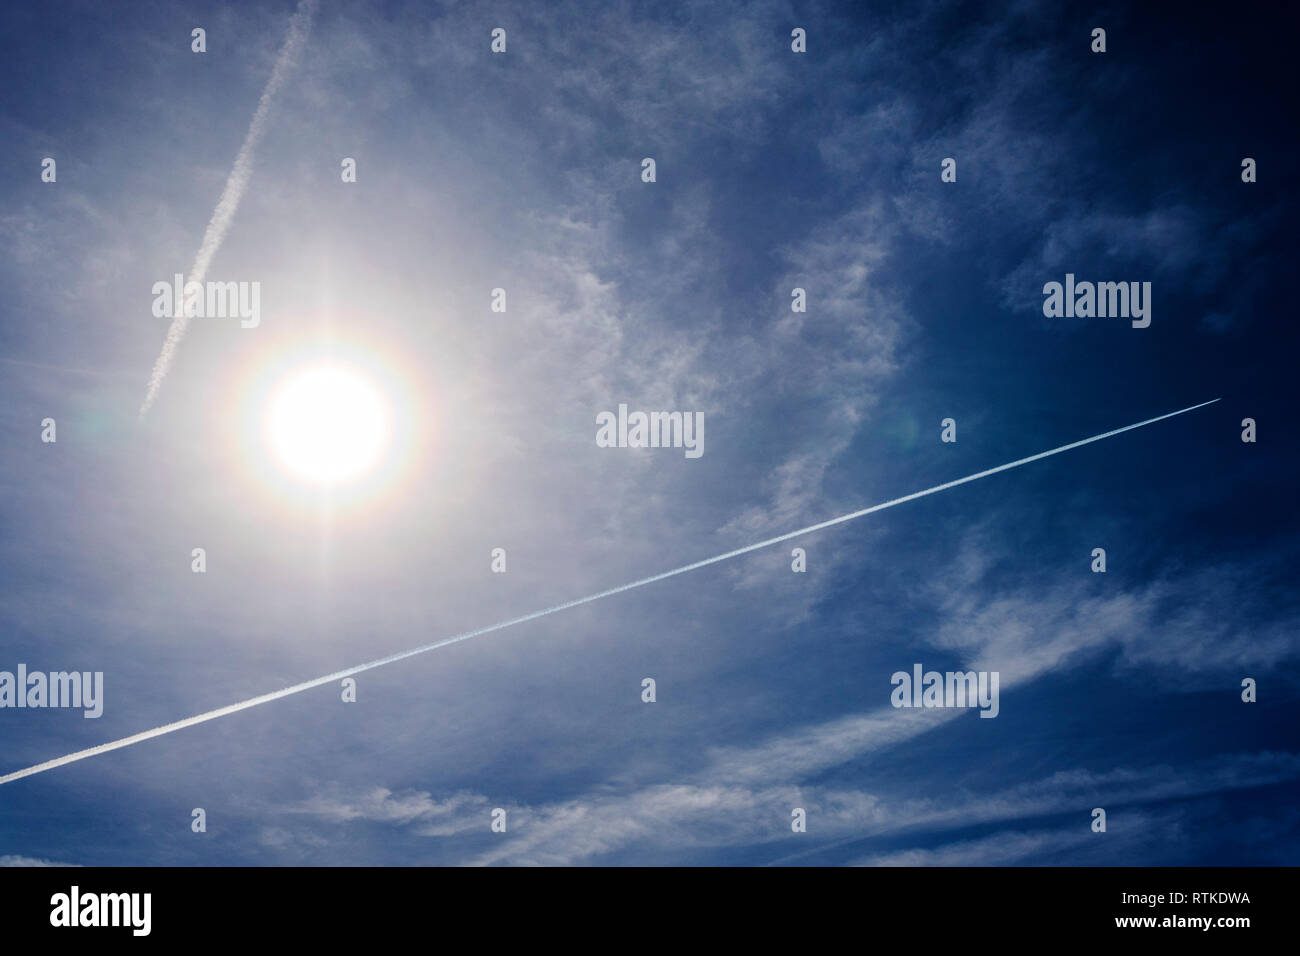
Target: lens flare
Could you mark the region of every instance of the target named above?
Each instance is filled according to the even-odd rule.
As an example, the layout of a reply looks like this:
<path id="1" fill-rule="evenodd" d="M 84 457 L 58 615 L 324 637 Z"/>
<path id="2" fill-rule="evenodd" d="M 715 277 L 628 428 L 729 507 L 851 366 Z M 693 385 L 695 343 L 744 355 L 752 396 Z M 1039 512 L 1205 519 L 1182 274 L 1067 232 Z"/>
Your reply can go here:
<path id="1" fill-rule="evenodd" d="M 390 439 L 390 414 L 379 392 L 361 375 L 343 366 L 328 365 L 311 368 L 294 374 L 279 388 L 272 400 L 267 427 L 269 442 L 279 462 L 294 475 L 315 484 L 337 484 L 347 482 L 367 473 L 380 458 Z"/>

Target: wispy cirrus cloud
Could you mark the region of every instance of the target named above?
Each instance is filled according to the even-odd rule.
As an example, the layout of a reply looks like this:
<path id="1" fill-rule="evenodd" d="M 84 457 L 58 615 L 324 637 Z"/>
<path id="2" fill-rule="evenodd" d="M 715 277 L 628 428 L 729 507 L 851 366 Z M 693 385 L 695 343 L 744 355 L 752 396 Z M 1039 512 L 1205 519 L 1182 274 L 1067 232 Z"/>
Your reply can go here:
<path id="1" fill-rule="evenodd" d="M 1093 806 L 1134 807 L 1267 786 L 1300 778 L 1300 755 L 1282 752 L 1241 753 L 1174 764 L 1119 766 L 1104 772 L 1076 768 L 988 792 L 958 787 L 940 796 L 913 792 L 902 782 L 871 792 L 818 782 L 824 774 L 874 754 L 895 754 L 973 714 L 963 709 L 902 710 L 882 706 L 769 736 L 754 745 L 713 748 L 701 769 L 677 781 L 630 780 L 555 803 L 511 806 L 511 838 L 470 857 L 475 863 L 580 863 L 639 848 L 683 854 L 702 849 L 764 846 L 786 838 L 791 806 L 803 806 L 815 820 L 817 840 L 854 842 L 912 830 L 938 831 L 1090 811 Z M 994 669 L 1002 673 L 1002 692 L 1012 693 L 1046 676 L 1068 673 L 1109 647 L 1124 649 L 1131 666 L 1172 666 L 1183 672 L 1210 673 L 1240 658 L 1231 626 L 1220 630 L 1214 604 L 1230 607 L 1241 601 L 1249 570 L 1191 579 L 1174 576 L 1130 592 L 1084 597 L 1079 586 L 1003 593 L 988 588 L 989 543 L 976 531 L 940 590 L 943 616 L 929 650 L 959 653 L 963 669 Z M 321 818 L 338 822 L 359 818 L 402 825 L 443 817 L 451 806 L 465 833 L 485 827 L 487 797 L 461 795 L 440 800 L 422 792 L 397 796 L 378 790 L 315 811 Z M 980 852 L 991 852 L 985 865 L 1007 862 L 1053 846 L 1060 855 L 1083 845 L 1081 840 L 1033 837 L 1006 844 L 977 842 L 929 855 L 880 856 L 880 863 L 977 861 Z M 1293 624 L 1282 608 L 1271 638 L 1255 646 L 1257 664 L 1272 668 L 1300 653 Z M 1160 641 L 1150 639 L 1167 603 L 1191 605 L 1195 593 L 1203 610 Z M 1198 654 L 1195 649 L 1210 640 L 1227 646 L 1226 656 Z M 313 812 L 311 799 L 293 812 Z M 457 831 L 448 823 L 438 835 Z"/>
<path id="2" fill-rule="evenodd" d="M 72 867 L 79 866 L 79 864 L 52 861 L 50 860 L 19 855 L 0 855 L 0 867 Z"/>

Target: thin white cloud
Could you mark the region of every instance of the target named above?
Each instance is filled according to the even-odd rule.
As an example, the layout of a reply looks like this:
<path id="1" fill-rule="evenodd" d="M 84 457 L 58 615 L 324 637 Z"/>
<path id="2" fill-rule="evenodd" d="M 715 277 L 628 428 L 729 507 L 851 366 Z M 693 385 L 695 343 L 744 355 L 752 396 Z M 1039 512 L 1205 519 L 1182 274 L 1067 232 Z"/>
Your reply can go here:
<path id="1" fill-rule="evenodd" d="M 18 855 L 0 855 L 0 867 L 75 867 L 80 865 Z"/>
<path id="2" fill-rule="evenodd" d="M 577 798 L 534 807 L 508 805 L 509 832 L 493 845 L 465 861 L 480 865 L 509 864 L 571 865 L 591 862 L 606 854 L 638 847 L 688 851 L 692 849 L 768 845 L 793 851 L 772 859 L 775 864 L 805 861 L 836 848 L 866 840 L 912 832 L 934 832 L 1068 814 L 1077 815 L 1078 826 L 1032 834 L 1010 833 L 924 850 L 894 851 L 862 860 L 867 865 L 1004 865 L 1038 853 L 1076 851 L 1097 837 L 1090 831 L 1092 808 L 1101 804 L 1108 809 L 1108 832 L 1139 840 L 1144 829 L 1155 830 L 1151 814 L 1169 817 L 1171 812 L 1142 809 L 1147 805 L 1175 799 L 1187 800 L 1300 779 L 1300 754 L 1265 752 L 1225 755 L 1180 766 L 1119 767 L 1105 772 L 1069 770 L 986 794 L 954 788 L 936 795 L 889 794 L 816 786 L 687 783 L 655 785 L 623 795 L 600 790 Z M 396 794 L 378 788 L 350 799 L 335 792 L 327 798 L 315 797 L 286 811 L 336 825 L 360 822 L 400 826 L 417 835 L 440 837 L 488 831 L 490 801 L 484 795 L 461 793 L 439 801 L 421 790 Z M 808 813 L 808 835 L 796 837 L 790 829 L 790 808 L 801 805 Z"/>
<path id="3" fill-rule="evenodd" d="M 1050 854 L 1075 853 L 1093 848 L 1107 838 L 1093 832 L 1082 816 L 1080 825 L 1066 828 L 1028 832 L 1008 830 L 983 838 L 953 842 L 930 848 L 914 848 L 873 855 L 859 861 L 854 865 L 878 867 L 907 866 L 939 867 L 1024 865 L 1026 861 Z M 1174 820 L 1149 813 L 1134 813 L 1120 816 L 1107 824 L 1111 841 L 1118 834 L 1130 835 L 1148 830 L 1150 839 L 1168 839 L 1167 834 Z"/>
<path id="4" fill-rule="evenodd" d="M 224 240 L 251 177 L 254 153 L 264 133 L 274 99 L 295 65 L 308 35 L 317 0 L 302 0 L 291 18 L 288 34 L 274 65 L 271 76 L 260 98 L 249 127 L 186 278 L 186 282 L 203 282 L 212 259 Z M 176 351 L 189 326 L 189 318 L 184 314 L 183 302 L 176 305 L 181 314 L 175 316 L 169 328 L 161 351 L 154 365 L 140 412 L 142 417 L 153 404 L 173 361 Z"/>
<path id="5" fill-rule="evenodd" d="M 370 661 L 92 747 L 1 775 L 0 785 L 120 749 L 301 693 L 379 667 L 400 662 L 425 653 L 656 583 L 825 529 L 1025 465 L 1201 408 L 1219 400 L 1215 399 L 1082 439 L 814 524 L 589 595 Z"/>

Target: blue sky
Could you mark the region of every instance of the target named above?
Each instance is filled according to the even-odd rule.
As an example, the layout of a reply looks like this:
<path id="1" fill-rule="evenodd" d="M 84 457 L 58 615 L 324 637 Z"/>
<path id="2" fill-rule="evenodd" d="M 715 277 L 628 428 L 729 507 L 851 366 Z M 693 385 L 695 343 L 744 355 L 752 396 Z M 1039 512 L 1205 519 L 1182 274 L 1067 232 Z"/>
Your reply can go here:
<path id="1" fill-rule="evenodd" d="M 44 4 L 3 8 L 0 305 L 0 668 L 103 670 L 105 713 L 1 709 L 3 773 L 404 649 L 608 588 L 1090 435 L 1218 397 L 1211 407 L 806 537 L 808 573 L 792 574 L 787 544 L 359 675 L 356 704 L 328 686 L 0 787 L 0 861 L 105 864 L 1294 864 L 1300 856 L 1300 701 L 1293 396 L 1294 127 L 1285 98 L 1289 32 L 1274 11 L 1223 18 L 1048 3 L 974 4 L 343 4 L 322 0 L 302 54 L 275 99 L 243 199 L 207 275 L 262 283 L 261 326 L 196 319 L 148 416 L 136 416 L 168 323 L 151 315 L 152 284 L 189 269 L 280 50 L 295 4 Z M 413 439 L 390 482 L 358 506 L 294 486 L 249 450 L 266 397 L 254 383 L 321 352 L 374 359 Z M 1000 715 L 890 707 L 890 674 L 914 665 L 1000 672 Z M 702 411 L 706 453 L 596 447 L 595 414 L 619 406 Z M 1069 273 L 1095 281 L 1151 281 L 1152 321 L 1044 318 L 1042 286 Z M 490 573 L 492 548 L 508 550 L 508 573 Z M 208 572 L 191 574 L 191 548 L 206 548 Z M 508 832 L 489 832 L 494 807 L 508 809 Z M 341 158 L 357 159 L 357 183 L 340 182 Z M 791 832 L 790 808 L 807 809 L 807 833 Z M 1090 573 L 1092 548 L 1107 549 L 1107 573 Z M 1107 53 L 1088 51 L 1095 26 L 1107 29 Z M 58 443 L 39 441 L 44 417 L 57 419 Z M 1089 830 L 1093 807 L 1107 808 L 1107 833 Z M 207 53 L 190 52 L 192 27 L 207 30 Z M 1258 681 L 1258 703 L 1240 701 L 1242 678 Z M 44 156 L 58 160 L 56 184 L 39 179 Z M 1242 418 L 1257 419 L 1258 442 L 1240 441 Z M 1245 156 L 1258 160 L 1258 183 L 1240 181 Z M 790 51 L 792 28 L 807 30 L 807 54 Z M 807 289 L 808 312 L 790 311 L 793 287 Z M 944 157 L 957 159 L 957 183 L 939 181 Z M 494 287 L 508 290 L 507 313 L 489 310 Z M 488 50 L 496 26 L 507 29 L 507 53 Z M 957 420 L 957 443 L 939 441 L 945 417 Z M 206 809 L 207 833 L 191 832 L 192 808 Z"/>

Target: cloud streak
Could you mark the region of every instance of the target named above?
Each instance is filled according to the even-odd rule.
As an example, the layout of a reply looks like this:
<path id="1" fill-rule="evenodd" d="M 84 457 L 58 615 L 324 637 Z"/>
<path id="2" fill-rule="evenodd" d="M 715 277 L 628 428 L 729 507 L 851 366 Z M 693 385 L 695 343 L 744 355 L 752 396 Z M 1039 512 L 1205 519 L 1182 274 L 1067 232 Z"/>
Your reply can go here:
<path id="1" fill-rule="evenodd" d="M 212 259 L 224 240 L 251 177 L 254 153 L 264 133 L 274 99 L 295 65 L 308 36 L 317 0 L 301 0 L 291 19 L 289 30 L 220 197 L 207 226 L 205 233 L 187 276 L 187 282 L 203 282 Z M 189 320 L 182 305 L 170 326 L 161 351 L 154 365 L 139 415 L 143 417 L 154 403 L 175 356 L 176 351 L 188 328 Z"/>
<path id="2" fill-rule="evenodd" d="M 151 739 L 337 681 L 350 676 L 453 644 L 625 592 L 818 531 L 999 473 L 1204 407 L 1220 400 L 1216 399 L 1115 429 L 988 469 L 740 548 L 587 596 L 365 663 L 119 739 L 0 776 L 0 785 Z"/>

